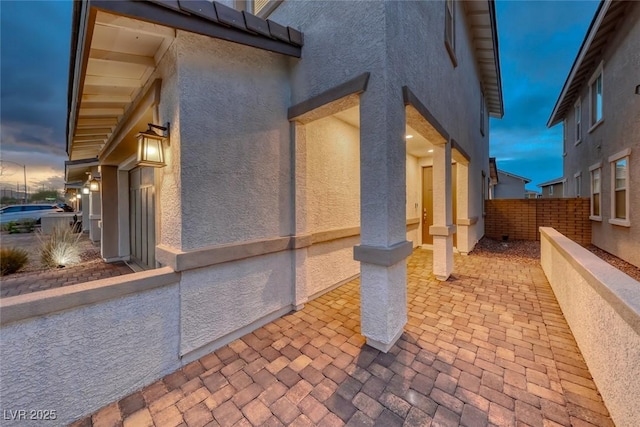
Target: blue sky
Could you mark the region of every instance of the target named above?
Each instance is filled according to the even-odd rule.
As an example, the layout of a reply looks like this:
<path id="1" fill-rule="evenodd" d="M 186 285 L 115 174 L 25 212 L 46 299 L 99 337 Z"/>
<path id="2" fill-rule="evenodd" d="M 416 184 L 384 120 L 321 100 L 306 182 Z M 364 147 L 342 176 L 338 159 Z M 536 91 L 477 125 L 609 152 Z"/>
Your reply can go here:
<path id="1" fill-rule="evenodd" d="M 527 188 L 537 189 L 536 184 L 562 175 L 562 155 L 561 125 L 547 130 L 546 123 L 598 4 L 598 1 L 496 1 L 505 113 L 504 119 L 491 119 L 491 156 L 496 157 L 499 169 L 530 178 L 532 182 Z M 71 12 L 71 1 L 16 1 L 0 0 L 1 30 L 0 134 L 1 140 L 0 153 L 2 159 L 27 165 L 28 186 L 62 188 L 65 154 L 65 135 Z M 0 183 L 13 186 L 22 179 L 21 169 L 5 163 Z"/>

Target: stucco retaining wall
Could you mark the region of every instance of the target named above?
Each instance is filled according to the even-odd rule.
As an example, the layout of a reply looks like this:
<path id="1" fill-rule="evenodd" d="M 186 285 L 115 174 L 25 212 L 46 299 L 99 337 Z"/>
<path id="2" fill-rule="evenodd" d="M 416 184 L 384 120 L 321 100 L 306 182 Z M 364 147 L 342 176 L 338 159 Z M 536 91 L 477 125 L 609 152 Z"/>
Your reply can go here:
<path id="1" fill-rule="evenodd" d="M 129 293 L 128 285 L 135 274 L 2 299 L 3 318 L 0 333 L 2 340 L 0 347 L 1 375 L 0 399 L 3 410 L 55 410 L 56 419 L 44 425 L 65 425 L 131 393 L 176 370 L 182 365 L 178 357 L 179 335 L 179 276 L 172 272 L 138 273 L 148 278 L 137 284 L 149 285 L 149 281 L 161 282 L 164 275 L 174 283 L 138 292 Z M 3 425 L 43 425 L 43 421 L 3 421 Z M 51 312 L 71 300 L 76 306 Z M 46 314 L 40 314 L 42 309 L 50 309 Z M 119 292 L 125 295 L 109 298 Z M 100 300 L 86 305 L 92 299 Z M 36 315 L 29 318 L 29 312 Z"/>
<path id="2" fill-rule="evenodd" d="M 633 426 L 640 418 L 640 358 L 640 283 L 613 267 L 552 228 L 541 227 L 541 264 L 590 371 L 614 422 L 619 426 Z"/>

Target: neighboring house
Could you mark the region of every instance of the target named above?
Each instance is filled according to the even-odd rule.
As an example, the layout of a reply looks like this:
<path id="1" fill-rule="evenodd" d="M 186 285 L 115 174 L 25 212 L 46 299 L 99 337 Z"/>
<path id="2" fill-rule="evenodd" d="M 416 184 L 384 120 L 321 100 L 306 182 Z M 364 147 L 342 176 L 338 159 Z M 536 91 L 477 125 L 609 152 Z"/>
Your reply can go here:
<path id="1" fill-rule="evenodd" d="M 496 163 L 495 158 L 490 158 L 490 170 L 492 179 L 490 197 L 492 199 L 520 199 L 527 198 L 526 195 L 525 185 L 531 182 L 530 179 L 523 177 L 498 169 Z"/>
<path id="2" fill-rule="evenodd" d="M 538 192 L 533 190 L 525 190 L 525 198 L 528 199 L 534 199 L 541 198 L 541 193 Z"/>
<path id="3" fill-rule="evenodd" d="M 640 77 L 640 2 L 602 1 L 596 13 L 568 76 L 548 122 L 549 127 L 562 122 L 564 126 L 564 178 L 566 182 L 566 192 L 569 197 L 589 197 L 591 202 L 592 240 L 595 245 L 635 265 L 640 267 L 640 92 L 637 87 Z"/>
<path id="4" fill-rule="evenodd" d="M 180 275 L 179 284 L 162 288 L 177 305 L 181 364 L 190 361 L 360 275 L 362 332 L 370 345 L 386 352 L 398 338 L 406 322 L 406 258 L 418 244 L 434 249 L 434 275 L 445 281 L 453 270 L 453 247 L 468 253 L 484 234 L 483 199 L 487 191 L 489 116 L 502 117 L 503 110 L 494 2 L 374 2 L 274 1 L 254 14 L 230 8 L 234 2 L 180 1 L 87 1 L 74 3 L 72 53 L 69 96 L 67 181 L 100 180 L 87 199 L 92 232 L 99 233 L 102 257 L 107 261 L 128 260 L 143 269 L 169 267 Z"/>
<path id="5" fill-rule="evenodd" d="M 541 188 L 541 198 L 561 198 L 565 197 L 565 186 L 566 180 L 561 177 L 536 185 Z"/>

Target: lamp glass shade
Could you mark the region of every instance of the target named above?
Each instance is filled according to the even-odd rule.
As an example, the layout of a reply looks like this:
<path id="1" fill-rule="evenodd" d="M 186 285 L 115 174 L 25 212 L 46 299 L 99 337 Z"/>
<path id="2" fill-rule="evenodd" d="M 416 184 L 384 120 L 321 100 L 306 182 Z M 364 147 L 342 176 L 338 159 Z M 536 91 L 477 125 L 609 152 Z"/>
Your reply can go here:
<path id="1" fill-rule="evenodd" d="M 90 180 L 89 185 L 89 190 L 92 192 L 96 192 L 100 190 L 99 180 L 98 182 L 98 180 L 94 178 L 95 179 Z"/>
<path id="2" fill-rule="evenodd" d="M 140 166 L 161 167 L 165 167 L 163 147 L 162 142 L 164 138 L 163 136 L 157 134 L 151 130 L 148 130 L 137 134 L 138 142 L 137 164 Z"/>
<path id="3" fill-rule="evenodd" d="M 82 194 L 86 195 L 90 194 L 90 188 L 86 186 L 82 188 Z"/>

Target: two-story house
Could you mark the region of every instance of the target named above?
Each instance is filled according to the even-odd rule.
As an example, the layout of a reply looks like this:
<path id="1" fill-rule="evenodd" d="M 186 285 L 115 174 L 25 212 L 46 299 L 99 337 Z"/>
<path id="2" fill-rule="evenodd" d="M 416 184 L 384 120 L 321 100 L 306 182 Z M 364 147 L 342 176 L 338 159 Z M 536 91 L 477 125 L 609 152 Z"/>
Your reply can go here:
<path id="1" fill-rule="evenodd" d="M 588 197 L 590 201 L 590 218 L 592 222 L 592 240 L 595 245 L 635 265 L 640 266 L 640 98 L 637 88 L 640 78 L 640 2 L 602 1 L 599 6 L 549 119 L 548 126 L 563 123 L 565 137 L 563 170 L 567 197 Z"/>
<path id="2" fill-rule="evenodd" d="M 370 345 L 386 352 L 402 333 L 406 320 L 406 258 L 418 244 L 434 250 L 434 275 L 445 281 L 453 271 L 453 249 L 468 253 L 484 233 L 483 198 L 487 193 L 489 116 L 502 117 L 503 110 L 494 1 L 462 2 L 371 2 L 287 1 L 249 2 L 91 0 L 74 3 L 73 32 L 69 98 L 67 179 L 91 182 L 91 225 L 99 234 L 104 260 L 129 260 L 143 269 L 170 267 L 181 279 L 162 291 L 174 293 L 180 338 L 176 356 L 184 364 L 360 275 L 361 279 L 362 332 Z"/>

